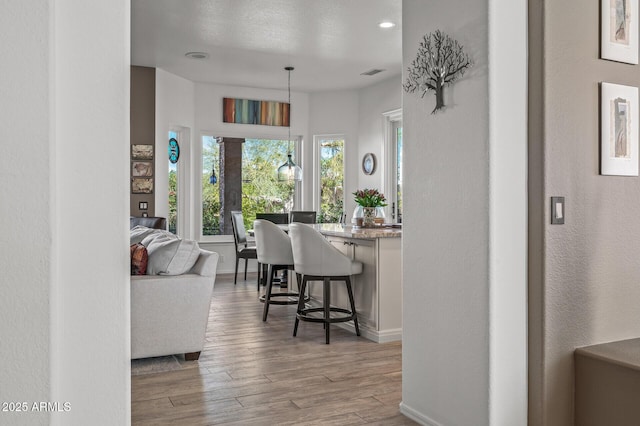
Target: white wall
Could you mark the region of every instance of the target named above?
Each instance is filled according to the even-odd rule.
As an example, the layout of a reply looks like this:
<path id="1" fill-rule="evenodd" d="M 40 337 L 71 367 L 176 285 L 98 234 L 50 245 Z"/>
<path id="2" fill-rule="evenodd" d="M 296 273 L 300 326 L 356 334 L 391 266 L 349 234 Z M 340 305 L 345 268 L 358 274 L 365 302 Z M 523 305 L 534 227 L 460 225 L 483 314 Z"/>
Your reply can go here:
<path id="1" fill-rule="evenodd" d="M 352 193 L 361 187 L 384 189 L 383 175 L 381 165 L 384 161 L 383 147 L 384 143 L 384 124 L 383 113 L 401 107 L 401 76 L 394 76 L 374 85 L 359 90 L 310 93 L 310 111 L 309 130 L 311 135 L 341 134 L 345 136 L 345 210 L 348 221 L 356 205 L 353 199 Z M 376 155 L 378 162 L 378 169 L 373 175 L 368 176 L 363 173 L 361 168 L 362 158 L 366 152 L 372 152 Z"/>
<path id="2" fill-rule="evenodd" d="M 52 373 L 53 377 L 52 400 L 71 402 L 72 410 L 67 413 L 54 415 L 53 424 L 68 425 L 99 425 L 130 424 L 130 331 L 128 226 L 129 204 L 129 136 L 130 16 L 128 0 L 74 1 L 56 2 L 55 11 L 55 219 L 54 246 L 56 265 L 52 288 L 54 299 L 52 310 L 52 324 L 54 328 Z"/>
<path id="3" fill-rule="evenodd" d="M 12 414 L 0 412 L 0 424 L 126 425 L 130 423 L 129 290 L 127 222 L 129 190 L 129 5 L 128 1 L 60 2 L 4 2 L 0 30 L 3 77 L 0 81 L 3 102 L 0 106 L 2 128 L 9 134 L 3 148 L 6 158 L 1 171 L 1 219 L 5 226 L 0 247 L 3 269 L 2 280 L 4 296 L 0 300 L 0 355 L 0 401 L 69 402 L 71 411 L 59 413 L 35 412 Z"/>
<path id="4" fill-rule="evenodd" d="M 0 124 L 6 136 L 1 144 L 4 159 L 0 172 L 0 221 L 5 225 L 0 236 L 0 263 L 2 267 L 0 309 L 0 401 L 45 401 L 50 399 L 50 384 L 51 329 L 49 325 L 51 292 L 50 281 L 55 267 L 52 247 L 55 222 L 52 213 L 55 201 L 50 180 L 55 170 L 51 160 L 53 148 L 52 128 L 54 116 L 49 104 L 53 101 L 50 84 L 54 71 L 51 67 L 54 53 L 50 50 L 52 6 L 45 0 L 29 2 L 15 2 L 4 4 L 0 16 L 0 55 L 3 59 L 2 76 L 0 80 L 0 91 L 3 100 L 0 104 Z M 24 425 L 47 424 L 47 413 L 13 414 L 0 411 L 0 424 Z"/>
<path id="5" fill-rule="evenodd" d="M 314 135 L 342 134 L 345 138 L 345 151 L 344 156 L 345 166 L 345 185 L 344 189 L 345 199 L 345 207 L 344 211 L 349 221 L 355 205 L 350 194 L 356 190 L 358 186 L 359 169 L 358 165 L 359 150 L 358 146 L 359 142 L 359 107 L 358 92 L 353 89 L 333 92 L 319 92 L 310 94 L 310 116 L 309 129 L 312 139 Z"/>
<path id="6" fill-rule="evenodd" d="M 195 101 L 195 84 L 188 80 L 177 76 L 160 69 L 156 69 L 156 113 L 155 154 L 156 173 L 154 185 L 156 216 L 169 218 L 168 205 L 168 132 L 173 128 L 182 128 L 184 132 L 180 141 L 180 152 L 179 165 L 193 164 L 194 159 L 192 145 L 197 139 L 194 131 Z M 194 239 L 193 222 L 187 216 L 179 220 L 186 220 L 185 230 L 180 234 L 185 238 Z M 184 199 L 193 201 L 193 185 L 186 185 L 190 196 Z"/>
<path id="7" fill-rule="evenodd" d="M 418 44 L 424 34 L 440 29 L 460 41 L 475 62 L 473 69 L 461 80 L 445 91 L 446 110 L 433 115 L 434 95 L 405 94 L 403 98 L 404 228 L 414 230 L 403 235 L 403 391 L 402 412 L 425 424 L 442 425 L 526 425 L 526 192 L 526 57 L 526 2 L 501 0 L 480 2 L 476 0 L 436 1 L 403 0 L 403 59 L 405 70 L 415 57 Z"/>
<path id="8" fill-rule="evenodd" d="M 358 188 L 376 188 L 382 191 L 384 187 L 384 170 L 382 166 L 385 162 L 384 151 L 385 136 L 384 131 L 385 120 L 383 113 L 401 108 L 402 90 L 402 75 L 397 75 L 375 85 L 359 91 L 359 149 L 357 159 L 359 173 Z M 361 165 L 363 156 L 369 152 L 374 153 L 377 159 L 377 165 L 376 172 L 372 175 L 365 175 L 362 171 Z M 384 194 L 389 196 L 392 194 Z"/>

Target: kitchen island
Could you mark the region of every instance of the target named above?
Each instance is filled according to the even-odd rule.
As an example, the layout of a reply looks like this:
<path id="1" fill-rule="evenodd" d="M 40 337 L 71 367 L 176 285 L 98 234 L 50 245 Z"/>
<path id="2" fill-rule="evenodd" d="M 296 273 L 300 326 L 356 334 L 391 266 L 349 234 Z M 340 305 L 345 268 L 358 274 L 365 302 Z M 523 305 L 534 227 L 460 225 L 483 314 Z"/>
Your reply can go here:
<path id="1" fill-rule="evenodd" d="M 339 224 L 316 224 L 312 226 L 322 234 L 339 250 L 353 259 L 363 263 L 363 273 L 352 277 L 353 291 L 361 334 L 369 339 L 380 343 L 401 340 L 402 336 L 402 268 L 401 243 L 402 229 L 394 227 L 378 226 L 370 228 L 357 227 Z M 349 304 L 346 289 L 342 286 L 332 286 L 332 304 L 339 307 L 348 308 Z M 311 282 L 312 300 L 322 300 L 322 287 L 319 282 Z M 353 331 L 352 322 L 336 324 Z"/>

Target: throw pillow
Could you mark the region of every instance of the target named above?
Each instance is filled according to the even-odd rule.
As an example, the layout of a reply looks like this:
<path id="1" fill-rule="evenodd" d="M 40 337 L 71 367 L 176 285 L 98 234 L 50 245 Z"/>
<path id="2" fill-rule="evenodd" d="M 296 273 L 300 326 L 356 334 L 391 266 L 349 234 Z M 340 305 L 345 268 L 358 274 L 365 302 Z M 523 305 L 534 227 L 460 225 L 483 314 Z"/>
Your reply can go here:
<path id="1" fill-rule="evenodd" d="M 148 255 L 146 247 L 141 244 L 134 244 L 130 246 L 131 266 L 131 275 L 145 275 L 147 270 L 148 259 Z"/>

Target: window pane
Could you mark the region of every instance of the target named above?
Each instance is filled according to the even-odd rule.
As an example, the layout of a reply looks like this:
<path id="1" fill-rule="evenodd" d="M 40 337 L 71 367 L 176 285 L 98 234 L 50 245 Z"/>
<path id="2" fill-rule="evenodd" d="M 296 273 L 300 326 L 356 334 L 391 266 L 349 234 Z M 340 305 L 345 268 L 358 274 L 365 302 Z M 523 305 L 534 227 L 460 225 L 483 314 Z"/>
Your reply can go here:
<path id="1" fill-rule="evenodd" d="M 397 170 L 396 181 L 397 179 L 396 200 L 396 219 L 398 223 L 402 223 L 402 156 L 402 127 L 398 127 L 396 133 L 396 148 Z"/>
<path id="2" fill-rule="evenodd" d="M 291 211 L 293 207 L 294 181 L 278 181 L 277 168 L 286 161 L 289 144 L 287 140 L 245 139 L 242 154 L 242 210 L 246 228 L 251 230 L 257 212 L 282 213 Z M 291 143 L 292 157 L 295 163 L 295 153 Z"/>
<path id="3" fill-rule="evenodd" d="M 202 185 L 202 236 L 216 235 L 220 235 L 220 199 L 219 192 L 220 188 L 219 181 L 220 176 L 219 145 L 215 137 L 207 136 L 203 136 L 202 140 L 203 166 L 201 179 Z M 215 175 L 215 179 L 211 178 Z"/>
<path id="4" fill-rule="evenodd" d="M 177 232 L 178 210 L 177 206 L 178 198 L 178 187 L 177 164 L 172 164 L 169 160 L 168 164 L 169 182 L 168 203 L 169 207 L 168 230 L 176 235 Z M 178 132 L 170 131 L 168 135 L 167 144 L 172 137 L 178 140 Z"/>
<path id="5" fill-rule="evenodd" d="M 343 212 L 343 199 L 344 169 L 343 165 L 344 153 L 344 140 L 340 139 L 335 140 L 325 139 L 320 141 L 320 211 L 318 219 L 318 223 L 335 223 L 340 222 Z"/>

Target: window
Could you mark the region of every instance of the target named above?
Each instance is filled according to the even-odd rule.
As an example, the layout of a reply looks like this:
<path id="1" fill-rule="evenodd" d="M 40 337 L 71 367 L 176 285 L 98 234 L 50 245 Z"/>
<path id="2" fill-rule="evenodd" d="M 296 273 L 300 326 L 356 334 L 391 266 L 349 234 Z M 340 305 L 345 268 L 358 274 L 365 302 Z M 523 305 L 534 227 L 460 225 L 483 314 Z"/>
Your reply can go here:
<path id="1" fill-rule="evenodd" d="M 315 205 L 318 212 L 318 223 L 337 223 L 341 221 L 344 208 L 344 137 L 335 137 L 317 136 L 315 139 L 317 163 L 316 164 L 317 173 L 316 180 L 316 200 Z"/>
<path id="2" fill-rule="evenodd" d="M 387 195 L 388 205 L 384 210 L 390 222 L 398 223 L 402 223 L 403 201 L 402 165 L 403 161 L 402 155 L 403 139 L 402 116 L 402 110 L 399 109 L 383 113 L 385 130 L 384 161 L 384 193 Z"/>
<path id="3" fill-rule="evenodd" d="M 178 164 L 169 162 L 168 163 L 168 179 L 169 183 L 168 194 L 169 213 L 168 222 L 168 230 L 177 235 L 178 213 Z M 173 138 L 179 141 L 177 132 L 169 130 L 167 142 Z"/>
<path id="4" fill-rule="evenodd" d="M 292 181 L 279 182 L 277 178 L 277 168 L 286 161 L 288 151 L 291 147 L 294 161 L 298 161 L 296 157 L 295 144 L 291 144 L 286 140 L 250 138 L 225 138 L 206 135 L 202 137 L 202 174 L 201 178 L 202 198 L 202 236 L 231 235 L 232 231 L 229 212 L 233 210 L 242 210 L 246 229 L 253 228 L 253 222 L 257 212 L 285 213 L 291 211 L 296 204 L 296 184 Z"/>
<path id="5" fill-rule="evenodd" d="M 393 126 L 395 143 L 394 142 L 395 150 L 395 196 L 392 202 L 392 214 L 395 222 L 400 223 L 402 222 L 402 161 L 402 121 L 395 121 Z"/>
<path id="6" fill-rule="evenodd" d="M 220 169 L 219 154 L 220 150 L 217 138 L 208 136 L 202 136 L 202 161 L 203 167 L 201 179 L 202 195 L 202 236 L 215 235 L 220 235 L 220 199 L 219 195 L 220 185 Z"/>

